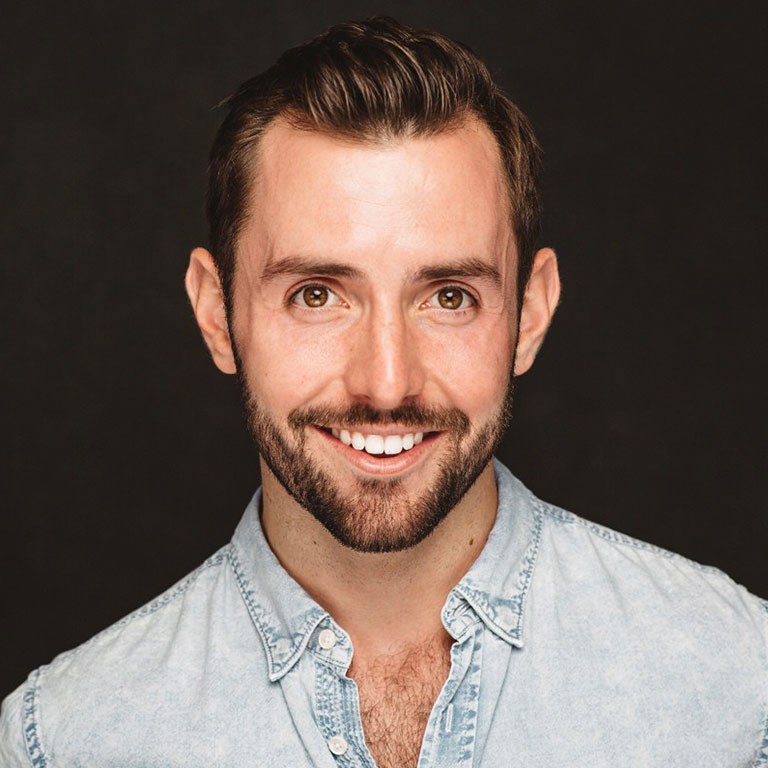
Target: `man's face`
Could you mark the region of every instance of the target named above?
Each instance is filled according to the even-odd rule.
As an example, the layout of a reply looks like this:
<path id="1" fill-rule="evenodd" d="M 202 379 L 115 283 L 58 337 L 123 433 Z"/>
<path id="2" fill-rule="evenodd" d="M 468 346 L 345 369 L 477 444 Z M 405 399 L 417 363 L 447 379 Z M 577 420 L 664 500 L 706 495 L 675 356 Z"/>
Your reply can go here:
<path id="1" fill-rule="evenodd" d="M 362 551 L 394 551 L 418 544 L 456 504 L 490 461 L 509 415 L 516 327 L 515 296 L 516 253 L 498 152 L 489 130 L 477 122 L 427 138 L 400 139 L 377 144 L 347 142 L 325 134 L 295 129 L 278 120 L 263 136 L 251 191 L 249 215 L 238 242 L 231 331 L 250 429 L 263 458 L 284 489 L 315 516 L 343 544 Z"/>

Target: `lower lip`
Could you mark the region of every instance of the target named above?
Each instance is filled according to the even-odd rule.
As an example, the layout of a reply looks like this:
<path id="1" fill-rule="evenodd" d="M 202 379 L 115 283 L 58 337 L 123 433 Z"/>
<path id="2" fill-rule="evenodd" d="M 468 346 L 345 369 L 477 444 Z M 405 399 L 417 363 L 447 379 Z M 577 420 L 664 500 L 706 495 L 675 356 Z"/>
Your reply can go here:
<path id="1" fill-rule="evenodd" d="M 351 464 L 358 469 L 368 474 L 389 475 L 400 473 L 409 469 L 419 462 L 431 449 L 434 444 L 446 433 L 438 432 L 425 435 L 421 443 L 408 450 L 395 455 L 384 455 L 372 456 L 363 450 L 359 451 L 343 443 L 332 435 L 317 427 L 312 427 L 318 434 L 325 439 Z"/>

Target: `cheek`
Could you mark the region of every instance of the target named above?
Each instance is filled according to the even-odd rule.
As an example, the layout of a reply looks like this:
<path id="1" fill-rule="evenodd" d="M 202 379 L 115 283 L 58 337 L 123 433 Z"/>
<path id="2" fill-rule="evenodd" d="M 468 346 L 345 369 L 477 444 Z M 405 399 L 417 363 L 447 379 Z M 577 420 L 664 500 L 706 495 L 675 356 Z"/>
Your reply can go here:
<path id="1" fill-rule="evenodd" d="M 499 317 L 484 323 L 469 324 L 465 327 L 448 329 L 445 333 L 430 335 L 423 345 L 424 352 L 431 378 L 450 403 L 470 414 L 481 417 L 495 412 L 507 389 L 512 361 L 512 335 L 507 322 Z"/>
<path id="2" fill-rule="evenodd" d="M 341 359 L 338 333 L 321 325 L 301 326 L 285 323 L 282 317 L 270 314 L 255 318 L 249 334 L 247 369 L 252 386 L 267 400 L 278 405 L 282 403 L 288 410 L 307 401 L 327 387 L 328 383 L 338 377 Z"/>

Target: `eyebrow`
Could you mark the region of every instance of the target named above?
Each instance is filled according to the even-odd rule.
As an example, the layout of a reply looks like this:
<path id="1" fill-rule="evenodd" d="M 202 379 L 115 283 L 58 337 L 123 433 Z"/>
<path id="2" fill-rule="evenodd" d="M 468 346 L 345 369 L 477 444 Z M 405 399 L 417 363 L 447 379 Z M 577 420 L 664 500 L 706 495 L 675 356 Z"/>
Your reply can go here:
<path id="1" fill-rule="evenodd" d="M 417 281 L 432 281 L 448 279 L 455 277 L 477 277 L 489 279 L 495 287 L 500 288 L 502 284 L 502 278 L 499 270 L 494 266 L 480 259 L 470 258 L 454 262 L 424 267 L 413 273 L 413 279 Z"/>
<path id="2" fill-rule="evenodd" d="M 331 277 L 343 277 L 353 279 L 360 279 L 364 277 L 364 271 L 347 264 L 322 261 L 298 256 L 294 256 L 267 263 L 261 273 L 261 282 L 267 282 L 284 275 L 313 275 Z"/>
<path id="3" fill-rule="evenodd" d="M 293 256 L 267 263 L 261 273 L 261 282 L 268 282 L 284 275 L 313 275 L 329 277 L 341 277 L 351 279 L 364 279 L 365 273 L 358 268 L 344 263 L 330 262 L 299 256 Z M 414 281 L 421 282 L 443 280 L 456 277 L 461 278 L 479 277 L 489 279 L 497 289 L 502 286 L 502 278 L 499 270 L 494 266 L 480 259 L 470 258 L 457 261 L 423 267 L 410 273 L 409 278 Z"/>

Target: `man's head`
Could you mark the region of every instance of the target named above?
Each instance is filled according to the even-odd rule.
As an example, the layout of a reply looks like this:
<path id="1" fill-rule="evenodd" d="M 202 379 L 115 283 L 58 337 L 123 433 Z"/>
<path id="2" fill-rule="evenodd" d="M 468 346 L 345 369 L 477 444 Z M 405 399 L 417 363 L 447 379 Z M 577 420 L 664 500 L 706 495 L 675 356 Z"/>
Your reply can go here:
<path id="1" fill-rule="evenodd" d="M 236 264 L 236 245 L 242 226 L 248 215 L 249 194 L 258 171 L 255 152 L 267 127 L 279 116 L 303 130 L 312 130 L 360 142 L 378 143 L 399 139 L 430 136 L 447 131 L 474 116 L 487 126 L 496 141 L 509 196 L 509 210 L 518 249 L 518 285 L 526 285 L 540 228 L 540 203 L 537 185 L 540 163 L 539 150 L 532 128 L 523 114 L 493 81 L 485 64 L 467 47 L 436 32 L 414 30 L 387 18 L 377 18 L 362 23 L 340 23 L 311 41 L 284 53 L 271 68 L 242 84 L 227 101 L 228 113 L 216 136 L 210 155 L 207 207 L 210 246 L 229 303 Z"/>
<path id="2" fill-rule="evenodd" d="M 390 20 L 378 19 L 362 24 L 342 24 L 304 46 L 289 51 L 268 71 L 244 84 L 229 101 L 229 111 L 212 149 L 208 202 L 211 252 L 194 251 L 186 283 L 197 318 L 217 366 L 240 378 L 250 428 L 268 469 L 263 480 L 293 497 L 344 544 L 364 551 L 392 551 L 417 544 L 451 511 L 487 466 L 510 416 L 513 375 L 530 367 L 557 302 L 559 285 L 552 251 L 532 252 L 540 224 L 536 186 L 539 152 L 527 120 L 493 83 L 484 65 L 466 48 L 433 32 L 417 33 Z"/>

